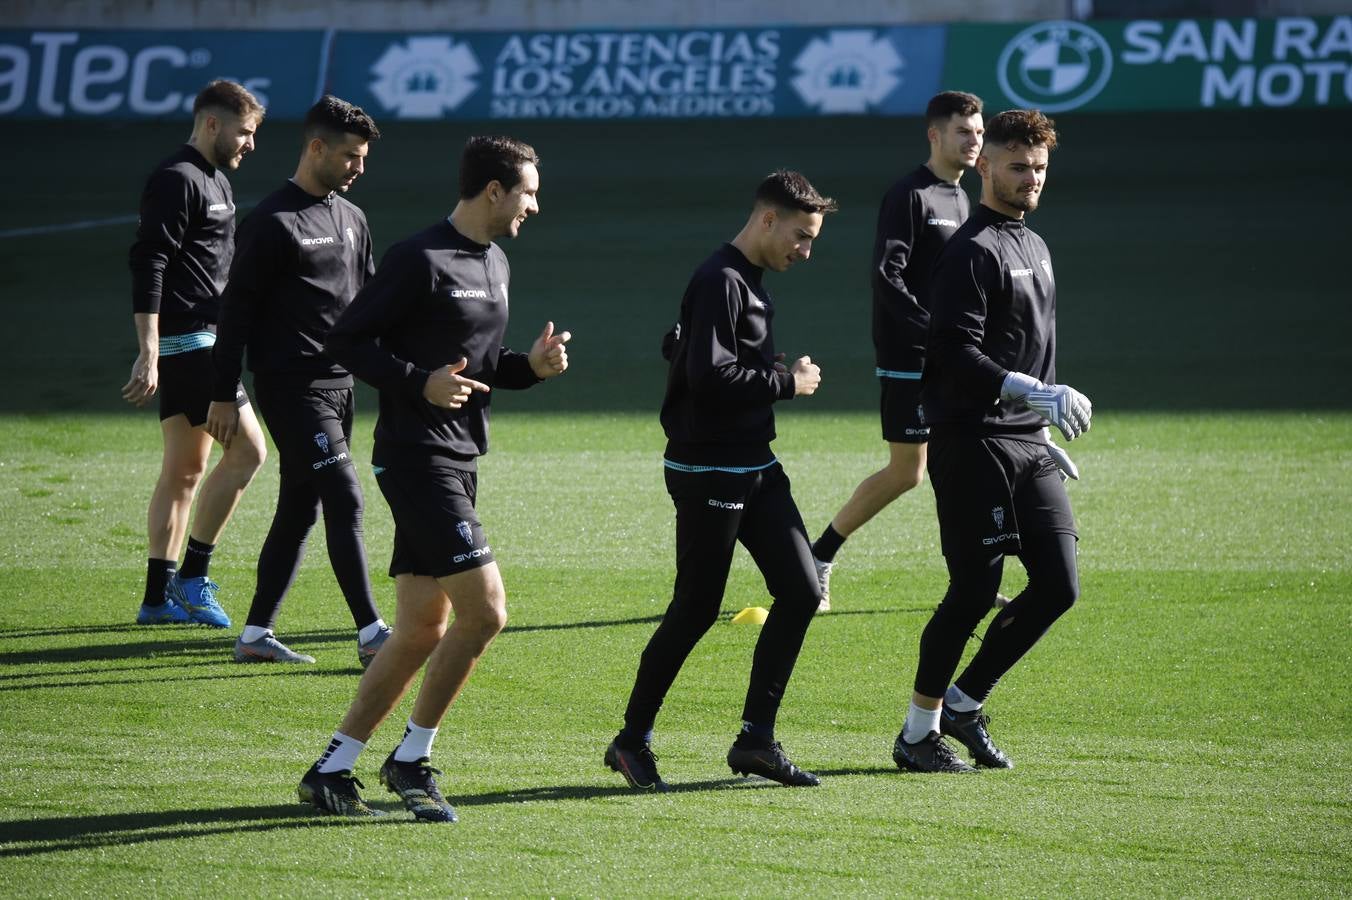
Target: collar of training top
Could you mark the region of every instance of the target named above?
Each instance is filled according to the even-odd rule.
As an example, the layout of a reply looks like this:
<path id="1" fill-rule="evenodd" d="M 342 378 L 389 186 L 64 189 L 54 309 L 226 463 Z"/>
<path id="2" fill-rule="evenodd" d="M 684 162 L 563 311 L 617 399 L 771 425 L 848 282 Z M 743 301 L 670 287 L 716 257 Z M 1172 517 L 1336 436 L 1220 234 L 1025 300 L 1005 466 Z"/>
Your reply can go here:
<path id="1" fill-rule="evenodd" d="M 481 244 L 471 239 L 460 232 L 454 225 L 449 215 L 444 220 L 445 225 L 453 234 L 459 243 L 463 244 L 464 249 L 479 253 L 486 253 L 491 246 L 487 244 Z"/>

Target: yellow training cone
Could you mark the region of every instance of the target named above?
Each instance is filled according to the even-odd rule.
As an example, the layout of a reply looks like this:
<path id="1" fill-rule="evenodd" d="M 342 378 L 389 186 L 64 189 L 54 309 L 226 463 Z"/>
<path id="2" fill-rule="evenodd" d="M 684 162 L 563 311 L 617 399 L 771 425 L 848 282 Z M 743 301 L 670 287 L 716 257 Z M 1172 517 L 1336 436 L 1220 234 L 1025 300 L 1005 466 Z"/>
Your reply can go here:
<path id="1" fill-rule="evenodd" d="M 745 608 L 732 617 L 731 624 L 746 624 L 763 625 L 768 616 L 768 611 L 765 607 L 754 606 Z"/>

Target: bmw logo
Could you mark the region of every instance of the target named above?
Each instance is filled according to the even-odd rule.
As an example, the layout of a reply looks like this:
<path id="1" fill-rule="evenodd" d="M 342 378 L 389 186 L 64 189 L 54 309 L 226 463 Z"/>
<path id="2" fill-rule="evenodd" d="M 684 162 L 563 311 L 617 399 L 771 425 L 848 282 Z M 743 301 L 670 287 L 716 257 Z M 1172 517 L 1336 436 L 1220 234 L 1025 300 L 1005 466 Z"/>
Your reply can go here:
<path id="1" fill-rule="evenodd" d="M 1055 112 L 1078 108 L 1097 96 L 1107 83 L 1112 73 L 1113 57 L 1111 48 L 1101 35 L 1090 27 L 1071 21 L 1055 21 L 1036 24 L 1015 35 L 1004 48 L 997 63 L 997 76 L 1001 88 L 1010 99 L 1024 106 L 1038 108 L 1046 112 Z"/>

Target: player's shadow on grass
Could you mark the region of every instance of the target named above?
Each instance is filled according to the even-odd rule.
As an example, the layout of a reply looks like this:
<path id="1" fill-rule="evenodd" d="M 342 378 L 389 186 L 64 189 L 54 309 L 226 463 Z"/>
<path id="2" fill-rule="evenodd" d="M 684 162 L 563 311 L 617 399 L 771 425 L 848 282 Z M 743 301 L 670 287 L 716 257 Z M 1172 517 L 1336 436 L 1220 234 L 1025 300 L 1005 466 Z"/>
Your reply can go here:
<path id="1" fill-rule="evenodd" d="M 0 858 L 32 856 L 61 852 L 224 834 L 256 833 L 299 828 L 393 824 L 404 820 L 394 817 L 371 820 L 360 820 L 317 816 L 309 806 L 282 804 L 101 815 L 89 815 L 0 822 Z"/>
<path id="2" fill-rule="evenodd" d="M 57 663 L 70 663 L 169 656 L 188 658 L 207 655 L 220 659 L 222 653 L 228 654 L 233 646 L 233 635 L 203 635 L 202 640 L 185 640 L 181 637 L 166 635 L 166 640 L 142 640 L 68 647 L 50 647 L 28 650 L 0 651 L 0 666 L 43 665 Z"/>
<path id="3" fill-rule="evenodd" d="M 84 634 L 106 634 L 120 631 L 145 633 L 156 630 L 159 626 L 143 626 L 127 623 L 114 624 L 67 626 L 39 629 L 11 628 L 0 628 L 0 639 L 21 639 L 39 637 L 51 637 Z"/>
<path id="4" fill-rule="evenodd" d="M 48 854 L 225 834 L 257 833 L 296 828 L 409 824 L 426 828 L 413 820 L 396 800 L 367 802 L 390 815 L 374 819 L 351 819 L 318 815 L 309 807 L 298 803 L 97 815 L 85 815 L 0 822 L 0 858 L 38 856 Z M 465 808 L 533 802 L 552 802 L 618 796 L 640 796 L 625 786 L 564 785 L 453 796 L 449 798 L 455 806 Z M 722 789 L 751 789 L 775 786 L 760 779 L 725 778 L 673 784 L 671 794 Z"/>

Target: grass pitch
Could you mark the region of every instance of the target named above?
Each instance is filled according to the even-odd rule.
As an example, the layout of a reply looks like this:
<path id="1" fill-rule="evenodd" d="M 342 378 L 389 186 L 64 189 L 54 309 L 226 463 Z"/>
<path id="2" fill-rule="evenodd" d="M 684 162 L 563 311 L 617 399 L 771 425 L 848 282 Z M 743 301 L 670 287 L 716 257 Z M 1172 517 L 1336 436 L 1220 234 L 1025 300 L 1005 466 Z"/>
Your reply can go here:
<path id="1" fill-rule="evenodd" d="M 836 610 L 815 620 L 782 713 L 779 735 L 797 761 L 824 775 L 822 788 L 796 791 L 730 775 L 721 761 L 737 723 L 755 629 L 726 623 L 732 611 L 769 600 L 741 550 L 719 622 L 692 656 L 659 719 L 655 746 L 673 795 L 633 796 L 599 761 L 623 708 L 639 654 L 668 600 L 672 571 L 670 506 L 660 484 L 660 433 L 652 416 L 501 414 L 482 476 L 481 508 L 508 584 L 511 621 L 446 721 L 433 753 L 463 822 L 450 828 L 415 824 L 376 783 L 375 768 L 397 739 L 408 702 L 375 737 L 357 772 L 390 819 L 358 825 L 317 818 L 295 802 L 295 784 L 335 727 L 359 679 L 352 629 L 317 535 L 278 625 L 283 639 L 320 659 L 316 667 L 240 666 L 228 660 L 234 632 L 130 626 L 139 597 L 141 536 L 135 522 L 158 461 L 152 416 L 14 417 L 4 421 L 0 500 L 4 504 L 0 674 L 0 854 L 14 895 L 85 894 L 569 895 L 1345 895 L 1350 888 L 1348 791 L 1352 786 L 1346 642 L 1352 575 L 1347 548 L 1352 415 L 1102 415 L 1072 450 L 1085 476 L 1071 491 L 1081 521 L 1083 598 L 1003 684 L 990 703 L 994 730 L 1019 768 L 967 778 L 905 776 L 890 762 L 923 624 L 945 587 L 929 488 L 905 497 L 847 543 L 833 588 Z M 880 459 L 871 414 L 784 415 L 778 448 L 811 529 L 821 528 L 851 484 Z M 276 479 L 271 464 L 247 496 L 213 567 L 228 610 L 241 621 L 252 589 L 252 558 L 267 526 Z M 381 576 L 393 525 L 369 478 L 368 539 L 381 609 L 392 612 L 392 584 Z M 361 419 L 357 455 L 365 453 L 370 418 Z"/>
<path id="2" fill-rule="evenodd" d="M 780 347 L 823 363 L 823 391 L 783 408 L 778 448 L 814 534 L 881 459 L 865 274 L 878 196 L 924 156 L 919 121 L 381 124 L 384 134 L 351 198 L 367 211 L 379 249 L 449 211 L 455 157 L 467 134 L 506 130 L 534 143 L 543 155 L 542 215 L 512 244 L 512 345 L 528 344 L 547 317 L 575 334 L 566 378 L 498 402 L 493 451 L 483 462 L 481 509 L 508 585 L 511 620 L 445 723 L 434 753 L 463 822 L 448 829 L 415 825 L 402 813 L 362 826 L 316 818 L 295 802 L 295 784 L 336 726 L 357 685 L 354 638 L 318 533 L 278 624 L 281 637 L 320 661 L 312 668 L 241 667 L 228 660 L 235 633 L 132 627 L 143 576 L 145 509 L 161 452 L 153 413 L 128 413 L 117 395 L 134 354 L 125 259 L 143 175 L 187 135 L 184 125 L 14 122 L 0 189 L 9 206 L 0 237 L 0 380 L 0 853 L 0 893 L 18 896 L 382 895 L 1345 896 L 1352 892 L 1352 730 L 1347 643 L 1352 595 L 1352 382 L 1345 344 L 1352 322 L 1343 269 L 1351 116 L 1295 111 L 1064 117 L 1043 206 L 1031 221 L 1055 253 L 1062 377 L 1095 399 L 1095 429 L 1069 447 L 1085 476 L 1070 489 L 1081 527 L 1082 599 L 995 693 L 992 728 L 1019 768 L 967 778 L 906 777 L 889 760 L 912 678 L 919 632 L 946 585 L 929 487 L 906 496 L 847 543 L 832 583 L 836 610 L 814 622 L 781 715 L 780 736 L 795 760 L 825 776 L 821 789 L 789 790 L 731 776 L 721 762 L 737 724 L 756 629 L 719 622 L 692 656 L 659 719 L 656 746 L 673 795 L 632 796 L 602 764 L 644 645 L 670 597 L 673 519 L 660 474 L 661 338 L 693 266 L 741 225 L 755 180 L 775 166 L 798 167 L 840 201 L 807 265 L 772 279 Z M 228 610 L 242 622 L 277 488 L 275 455 L 245 498 L 212 567 Z M 295 166 L 296 124 L 269 121 L 233 183 L 242 209 L 279 185 Z M 368 478 L 368 544 L 381 608 L 392 614 L 389 513 Z M 375 738 L 359 769 L 372 800 L 394 810 L 374 771 L 398 736 L 407 703 Z M 768 602 L 756 572 L 739 554 L 723 611 Z M 366 477 L 373 397 L 361 394 L 355 454 Z M 9 230 L 120 217 L 121 224 L 13 237 Z"/>

